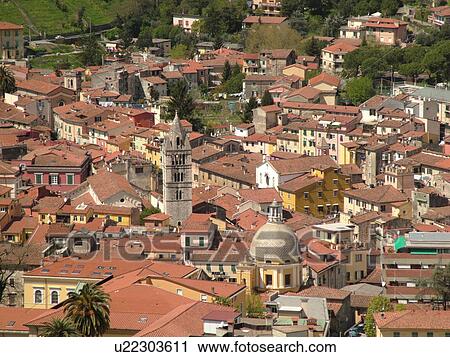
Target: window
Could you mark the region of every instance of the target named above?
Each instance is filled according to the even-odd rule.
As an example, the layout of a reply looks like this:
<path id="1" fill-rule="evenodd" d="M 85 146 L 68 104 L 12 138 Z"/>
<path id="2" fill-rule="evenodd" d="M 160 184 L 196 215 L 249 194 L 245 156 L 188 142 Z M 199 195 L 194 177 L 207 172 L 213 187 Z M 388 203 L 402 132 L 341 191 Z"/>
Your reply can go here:
<path id="1" fill-rule="evenodd" d="M 59 302 L 59 292 L 55 290 L 54 289 L 51 293 L 51 304 L 58 304 Z"/>
<path id="2" fill-rule="evenodd" d="M 333 179 L 333 184 L 336 185 L 338 184 L 338 179 Z"/>
<path id="3" fill-rule="evenodd" d="M 318 197 L 319 198 L 323 198 L 323 193 L 324 192 L 320 191 L 317 193 Z"/>
<path id="4" fill-rule="evenodd" d="M 361 262 L 362 260 L 362 254 L 356 254 L 356 262 Z"/>
<path id="5" fill-rule="evenodd" d="M 400 332 L 393 332 L 393 337 L 400 337 Z"/>
<path id="6" fill-rule="evenodd" d="M 323 214 L 324 210 L 324 207 L 321 205 L 319 205 L 318 207 L 317 205 L 317 209 L 320 214 Z"/>
<path id="7" fill-rule="evenodd" d="M 144 172 L 144 168 L 142 167 L 136 167 L 135 169 L 135 173 L 138 174 L 142 174 Z"/>
<path id="8" fill-rule="evenodd" d="M 285 274 L 285 287 L 290 287 L 291 285 L 291 275 L 289 274 Z"/>
<path id="9" fill-rule="evenodd" d="M 186 247 L 190 246 L 190 237 L 185 237 L 185 245 Z"/>
<path id="10" fill-rule="evenodd" d="M 418 337 L 418 332 L 412 332 L 411 335 L 413 337 Z"/>
<path id="11" fill-rule="evenodd" d="M 16 304 L 16 295 L 15 293 L 12 293 L 8 294 L 8 305 L 13 306 L 17 305 Z"/>
<path id="12" fill-rule="evenodd" d="M 9 284 L 11 287 L 15 287 L 15 282 L 14 278 L 10 278 L 9 280 Z"/>
<path id="13" fill-rule="evenodd" d="M 50 184 L 53 185 L 58 185 L 59 183 L 59 175 L 57 174 L 51 174 L 50 177 Z"/>
<path id="14" fill-rule="evenodd" d="M 207 271 L 210 272 L 211 272 L 211 264 L 207 263 L 206 266 Z"/>
<path id="15" fill-rule="evenodd" d="M 69 185 L 73 185 L 74 183 L 74 174 L 67 174 L 66 177 L 66 184 Z"/>
<path id="16" fill-rule="evenodd" d="M 176 290 L 177 294 L 177 295 L 182 296 L 183 296 L 183 290 L 182 289 L 178 289 Z"/>
<path id="17" fill-rule="evenodd" d="M 204 247 L 205 245 L 205 238 L 203 237 L 199 237 L 199 245 L 200 247 Z"/>
<path id="18" fill-rule="evenodd" d="M 357 280 L 358 280 L 358 273 L 356 270 L 354 273 L 354 279 Z"/>
<path id="19" fill-rule="evenodd" d="M 333 197 L 337 197 L 338 195 L 338 190 L 333 190 Z"/>
<path id="20" fill-rule="evenodd" d="M 118 216 L 117 219 L 120 224 L 123 220 L 122 216 Z"/>
<path id="21" fill-rule="evenodd" d="M 381 205 L 380 208 L 381 212 L 385 212 L 386 210 L 386 206 L 385 205 Z"/>
<path id="22" fill-rule="evenodd" d="M 35 289 L 34 294 L 34 303 L 37 304 L 42 304 L 43 302 L 43 291 L 40 289 Z"/>
<path id="23" fill-rule="evenodd" d="M 350 272 L 347 272 L 346 275 L 346 280 L 349 281 L 350 281 Z"/>
<path id="24" fill-rule="evenodd" d="M 307 199 L 309 198 L 309 193 L 308 192 L 304 192 L 304 198 Z"/>
<path id="25" fill-rule="evenodd" d="M 35 174 L 35 184 L 43 184 L 43 175 L 42 173 L 39 173 Z"/>
<path id="26" fill-rule="evenodd" d="M 201 296 L 201 301 L 203 302 L 207 302 L 207 295 L 203 294 Z"/>
<path id="27" fill-rule="evenodd" d="M 236 273 L 236 265 L 231 265 L 231 271 L 234 273 Z"/>
<path id="28" fill-rule="evenodd" d="M 266 286 L 271 286 L 272 284 L 272 276 L 271 274 L 267 274 L 266 276 L 265 274 L 265 282 Z"/>
<path id="29" fill-rule="evenodd" d="M 219 264 L 219 270 L 220 272 L 224 272 L 224 269 L 223 264 Z"/>
<path id="30" fill-rule="evenodd" d="M 427 332 L 427 337 L 433 337 L 434 335 L 434 333 L 432 332 Z"/>

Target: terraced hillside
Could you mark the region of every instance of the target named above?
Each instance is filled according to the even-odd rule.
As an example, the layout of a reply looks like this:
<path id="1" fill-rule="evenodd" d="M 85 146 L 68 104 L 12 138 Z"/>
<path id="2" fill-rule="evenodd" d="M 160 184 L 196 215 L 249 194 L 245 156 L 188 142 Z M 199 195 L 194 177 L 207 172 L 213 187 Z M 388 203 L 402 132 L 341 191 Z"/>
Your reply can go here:
<path id="1" fill-rule="evenodd" d="M 128 0 L 0 0 L 0 21 L 7 21 L 22 24 L 26 27 L 26 35 L 30 29 L 31 35 L 45 34 L 49 36 L 77 32 L 82 32 L 81 28 L 76 24 L 80 13 L 83 13 L 81 24 L 87 28 L 90 21 L 95 25 L 100 25 L 107 24 L 114 20 L 116 14 L 122 12 L 127 6 Z"/>

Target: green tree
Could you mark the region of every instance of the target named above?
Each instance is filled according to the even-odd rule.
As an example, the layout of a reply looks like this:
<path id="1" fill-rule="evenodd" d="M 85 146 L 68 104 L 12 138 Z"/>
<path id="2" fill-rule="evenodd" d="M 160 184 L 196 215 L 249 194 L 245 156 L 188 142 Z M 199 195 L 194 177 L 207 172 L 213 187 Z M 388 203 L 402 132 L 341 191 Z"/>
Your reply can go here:
<path id="1" fill-rule="evenodd" d="M 381 11 L 383 15 L 387 17 L 392 16 L 396 14 L 399 7 L 399 2 L 396 0 L 382 0 L 381 5 Z"/>
<path id="2" fill-rule="evenodd" d="M 222 83 L 224 83 L 230 79 L 232 75 L 232 69 L 230 64 L 228 60 L 226 60 L 224 66 L 224 68 L 222 76 Z"/>
<path id="3" fill-rule="evenodd" d="M 11 93 L 15 91 L 16 89 L 16 85 L 15 78 L 12 72 L 9 68 L 4 65 L 0 65 L 0 98 L 3 98 L 6 93 Z"/>
<path id="4" fill-rule="evenodd" d="M 373 83 L 371 79 L 366 77 L 360 77 L 358 78 L 354 78 L 349 80 L 345 86 L 344 91 L 344 98 L 348 99 L 355 105 L 359 105 L 364 102 L 368 99 L 375 95 L 375 91 L 373 87 Z"/>
<path id="5" fill-rule="evenodd" d="M 261 100 L 261 106 L 266 106 L 274 104 L 274 102 L 271 94 L 266 90 L 263 95 L 262 99 Z"/>
<path id="6" fill-rule="evenodd" d="M 72 322 L 66 318 L 60 319 L 62 318 L 54 318 L 49 322 L 45 323 L 44 326 L 43 331 L 41 335 L 43 337 L 75 337 L 79 336 L 79 332 Z"/>
<path id="7" fill-rule="evenodd" d="M 86 283 L 78 293 L 74 292 L 70 292 L 67 300 L 63 302 L 65 315 L 75 326 L 82 336 L 89 337 L 96 337 L 103 336 L 105 332 L 109 329 L 110 323 L 110 298 L 108 294 L 103 291 L 101 287 L 91 283 Z"/>
<path id="8" fill-rule="evenodd" d="M 339 28 L 343 25 L 345 24 L 345 20 L 342 16 L 337 13 L 333 13 L 326 17 L 323 26 L 323 35 L 327 36 L 336 37 L 339 32 Z"/>
<path id="9" fill-rule="evenodd" d="M 265 49 L 277 49 L 281 48 L 290 49 L 300 49 L 303 37 L 295 30 L 291 28 L 286 24 L 282 24 L 278 26 L 270 25 L 255 25 L 246 33 L 245 44 L 246 52 L 258 52 Z"/>
<path id="10" fill-rule="evenodd" d="M 246 307 L 246 313 L 248 317 L 253 318 L 263 318 L 265 314 L 266 311 L 260 297 L 259 296 L 255 294 L 251 294 L 246 297 L 245 305 Z"/>
<path id="11" fill-rule="evenodd" d="M 313 36 L 303 42 L 303 50 L 306 55 L 312 56 L 319 57 L 321 53 L 321 51 L 326 45 L 327 44 L 323 41 L 319 41 L 316 37 Z"/>
<path id="12" fill-rule="evenodd" d="M 445 268 L 437 267 L 433 273 L 431 281 L 431 286 L 438 294 L 439 299 L 442 301 L 444 310 L 446 311 L 448 303 L 450 300 L 450 264 L 447 264 Z"/>
<path id="13" fill-rule="evenodd" d="M 245 74 L 239 72 L 239 73 L 235 74 L 233 70 L 233 74 L 232 77 L 218 88 L 218 92 L 220 93 L 224 93 L 231 94 L 241 93 L 243 89 L 243 81 L 245 77 Z"/>
<path id="14" fill-rule="evenodd" d="M 253 118 L 253 109 L 257 108 L 258 106 L 258 104 L 256 98 L 252 96 L 249 100 L 245 105 L 244 110 L 244 121 L 245 123 L 249 123 L 252 122 Z"/>
<path id="15" fill-rule="evenodd" d="M 97 39 L 94 35 L 90 35 L 83 40 L 82 45 L 82 51 L 81 58 L 83 65 L 88 66 L 92 66 L 101 65 L 103 61 L 103 57 L 105 53 L 104 49 L 100 44 Z"/>
<path id="16" fill-rule="evenodd" d="M 149 208 L 146 208 L 141 211 L 140 216 L 140 221 L 143 226 L 144 223 L 144 218 L 153 214 L 159 213 L 162 211 L 158 208 L 153 207 Z"/>
<path id="17" fill-rule="evenodd" d="M 189 90 L 187 82 L 183 80 L 179 80 L 169 87 L 169 91 L 171 98 L 168 104 L 168 115 L 172 120 L 175 116 L 176 111 L 180 119 L 187 119 L 191 118 L 195 108 L 194 100 L 189 92 Z"/>
<path id="18" fill-rule="evenodd" d="M 141 49 L 143 49 L 148 48 L 153 46 L 152 37 L 152 28 L 147 26 L 142 28 L 139 34 L 138 38 L 136 42 L 136 46 Z"/>
<path id="19" fill-rule="evenodd" d="M 302 10 L 296 10 L 295 12 L 291 14 L 290 18 L 289 23 L 291 27 L 292 28 L 302 35 L 306 35 L 307 34 L 310 27 L 306 18 Z"/>
<path id="20" fill-rule="evenodd" d="M 189 50 L 187 46 L 183 44 L 179 44 L 171 48 L 170 55 L 171 58 L 176 59 L 187 59 L 185 58 L 189 57 Z"/>
<path id="21" fill-rule="evenodd" d="M 232 306 L 232 300 L 226 297 L 218 296 L 214 298 L 214 303 L 219 305 L 228 306 Z"/>
<path id="22" fill-rule="evenodd" d="M 399 65 L 399 74 L 400 74 L 407 77 L 412 79 L 415 82 L 418 76 L 424 72 L 424 68 L 421 63 L 417 62 L 410 62 L 412 63 L 407 63 Z"/>
<path id="23" fill-rule="evenodd" d="M 369 304 L 365 320 L 365 327 L 364 325 L 365 332 L 368 337 L 376 337 L 376 331 L 374 318 L 374 314 L 380 312 L 386 312 L 393 311 L 393 307 L 388 297 L 383 296 L 377 296 L 372 299 Z"/>

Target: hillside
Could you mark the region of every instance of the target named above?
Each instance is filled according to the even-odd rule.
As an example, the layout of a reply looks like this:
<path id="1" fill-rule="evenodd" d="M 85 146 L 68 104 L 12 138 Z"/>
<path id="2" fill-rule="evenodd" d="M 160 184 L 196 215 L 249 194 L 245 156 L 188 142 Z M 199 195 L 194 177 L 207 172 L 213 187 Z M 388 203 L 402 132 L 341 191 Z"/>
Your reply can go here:
<path id="1" fill-rule="evenodd" d="M 93 25 L 101 25 L 109 23 L 115 19 L 117 13 L 123 12 L 127 5 L 127 1 L 119 0 L 0 0 L 0 21 L 7 21 L 22 24 L 26 27 L 26 35 L 29 29 L 32 36 L 45 33 L 49 36 L 54 35 L 76 32 L 81 32 L 80 27 L 76 25 L 77 20 L 80 9 L 85 8 L 82 22 L 86 27 L 91 19 Z"/>

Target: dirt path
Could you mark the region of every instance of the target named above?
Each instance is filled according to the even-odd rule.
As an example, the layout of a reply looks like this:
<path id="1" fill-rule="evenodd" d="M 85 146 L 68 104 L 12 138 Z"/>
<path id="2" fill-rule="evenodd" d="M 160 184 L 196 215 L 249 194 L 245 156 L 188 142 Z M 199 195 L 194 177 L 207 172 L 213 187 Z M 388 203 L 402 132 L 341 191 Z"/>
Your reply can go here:
<path id="1" fill-rule="evenodd" d="M 11 1 L 17 8 L 22 15 L 24 19 L 27 24 L 28 28 L 37 35 L 40 35 L 40 33 L 38 29 L 36 27 L 31 20 L 28 15 L 18 3 L 16 0 L 11 0 Z"/>

